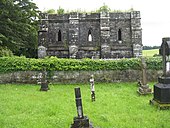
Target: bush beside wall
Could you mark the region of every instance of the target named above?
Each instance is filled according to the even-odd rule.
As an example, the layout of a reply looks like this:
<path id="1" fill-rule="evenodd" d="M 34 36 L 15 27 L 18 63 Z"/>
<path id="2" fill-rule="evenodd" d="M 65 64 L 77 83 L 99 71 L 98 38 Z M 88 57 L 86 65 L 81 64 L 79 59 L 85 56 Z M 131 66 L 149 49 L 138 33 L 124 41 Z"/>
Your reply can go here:
<path id="1" fill-rule="evenodd" d="M 74 59 L 61 59 L 54 57 L 47 58 L 43 59 L 37 59 L 21 57 L 0 57 L 0 83 L 32 83 L 36 84 L 37 80 L 32 78 L 34 77 L 32 76 L 38 77 L 38 75 L 42 70 L 46 69 L 47 73 L 48 80 L 52 83 L 61 83 L 65 84 L 80 83 L 88 83 L 89 81 L 90 75 L 92 75 L 93 74 L 95 78 L 95 82 L 111 82 L 124 81 L 122 82 L 136 81 L 141 80 L 141 63 L 139 58 L 124 59 L 114 60 L 100 60 L 82 59 L 78 60 Z M 147 77 L 148 81 L 156 81 L 158 76 L 160 76 L 162 72 L 161 70 L 162 64 L 161 60 L 162 61 L 160 57 L 154 57 L 156 58 L 151 57 L 153 58 L 146 58 L 147 70 Z"/>
<path id="2" fill-rule="evenodd" d="M 44 69 L 45 69 L 48 71 L 89 71 L 108 70 L 130 70 L 128 69 L 135 70 L 141 70 L 141 63 L 139 58 L 135 58 L 114 60 L 102 60 L 82 59 L 79 60 L 75 59 L 61 59 L 54 57 L 48 57 L 44 59 L 37 59 L 21 57 L 0 57 L 0 73 L 10 72 L 17 71 L 40 71 Z M 154 57 L 150 58 L 146 58 L 147 69 L 156 70 L 161 70 L 162 68 L 162 59 L 159 57 Z"/>

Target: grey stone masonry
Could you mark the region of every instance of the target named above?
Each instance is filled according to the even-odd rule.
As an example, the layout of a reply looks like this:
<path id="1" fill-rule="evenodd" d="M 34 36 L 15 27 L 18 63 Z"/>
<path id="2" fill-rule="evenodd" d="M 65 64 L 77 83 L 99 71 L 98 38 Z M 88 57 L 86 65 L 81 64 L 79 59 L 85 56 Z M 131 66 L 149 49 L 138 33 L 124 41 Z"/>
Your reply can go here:
<path id="1" fill-rule="evenodd" d="M 55 56 L 59 58 L 78 58 L 76 59 L 85 58 L 123 58 L 140 57 L 142 54 L 142 35 L 141 22 L 140 11 L 132 11 L 130 12 L 110 12 L 90 13 L 92 14 L 74 12 L 67 14 L 60 15 L 56 14 L 50 14 L 42 13 L 41 17 L 42 17 L 39 31 L 38 32 L 38 46 L 44 46 L 47 50 L 47 56 Z"/>
<path id="2" fill-rule="evenodd" d="M 72 84 L 81 83 L 85 83 L 89 84 L 89 77 L 92 75 L 90 74 L 94 74 L 95 80 L 96 83 L 105 82 L 110 82 L 108 83 L 117 82 L 135 82 L 142 79 L 141 76 L 142 72 L 139 70 L 121 70 L 123 71 L 115 70 L 117 71 L 111 70 L 100 70 L 98 71 L 53 71 L 50 73 L 54 75 L 48 76 L 48 73 L 47 75 L 47 80 L 49 80 L 51 84 L 52 83 Z M 40 71 L 20 71 L 16 72 L 6 73 L 0 74 L 0 84 L 5 83 L 32 83 L 37 84 L 37 79 L 39 76 Z M 147 80 L 150 81 L 156 81 L 159 75 L 160 76 L 162 73 L 162 71 L 158 70 L 147 70 Z"/>

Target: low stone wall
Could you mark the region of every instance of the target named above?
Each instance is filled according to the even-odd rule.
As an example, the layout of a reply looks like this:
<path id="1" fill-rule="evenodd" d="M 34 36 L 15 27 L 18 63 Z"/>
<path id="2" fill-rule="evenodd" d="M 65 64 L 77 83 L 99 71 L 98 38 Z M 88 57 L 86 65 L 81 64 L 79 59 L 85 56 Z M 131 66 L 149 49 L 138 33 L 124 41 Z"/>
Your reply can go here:
<path id="1" fill-rule="evenodd" d="M 95 82 L 136 82 L 139 80 L 141 80 L 141 76 L 142 72 L 139 70 L 130 70 L 116 71 L 108 70 L 110 71 L 105 70 L 101 70 L 99 71 L 54 71 L 48 72 L 48 80 L 52 83 L 72 84 L 79 83 L 89 83 L 90 75 L 94 74 Z M 0 74 L 0 83 L 24 83 L 35 84 L 37 83 L 37 79 L 34 77 L 37 77 L 40 72 L 38 71 L 20 71 L 16 72 Z M 158 76 L 161 76 L 162 72 L 163 71 L 151 70 L 147 70 L 147 80 L 150 81 L 157 81 Z"/>

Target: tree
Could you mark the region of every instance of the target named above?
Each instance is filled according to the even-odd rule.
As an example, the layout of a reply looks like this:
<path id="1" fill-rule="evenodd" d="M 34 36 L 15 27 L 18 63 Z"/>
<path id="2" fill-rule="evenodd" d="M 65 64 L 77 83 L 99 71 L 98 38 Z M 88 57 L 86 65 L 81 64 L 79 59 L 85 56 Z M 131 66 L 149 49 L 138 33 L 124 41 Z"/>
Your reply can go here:
<path id="1" fill-rule="evenodd" d="M 44 12 L 47 12 L 45 13 L 51 14 L 55 14 L 56 13 L 54 9 L 50 9 Z"/>
<path id="2" fill-rule="evenodd" d="M 33 53 L 36 51 L 37 45 L 37 40 L 38 22 L 39 12 L 37 6 L 29 0 L 1 0 L 0 5 L 0 42 L 1 46 L 11 50 L 14 54 L 15 55 L 24 55 L 28 57 L 35 57 L 36 53 Z"/>
<path id="3" fill-rule="evenodd" d="M 97 9 L 97 12 L 110 12 L 111 10 L 107 5 L 106 6 L 104 2 L 103 6 L 100 7 L 98 11 Z"/>
<path id="4" fill-rule="evenodd" d="M 59 6 L 59 9 L 57 9 L 57 14 L 64 14 L 65 12 L 65 10 Z"/>

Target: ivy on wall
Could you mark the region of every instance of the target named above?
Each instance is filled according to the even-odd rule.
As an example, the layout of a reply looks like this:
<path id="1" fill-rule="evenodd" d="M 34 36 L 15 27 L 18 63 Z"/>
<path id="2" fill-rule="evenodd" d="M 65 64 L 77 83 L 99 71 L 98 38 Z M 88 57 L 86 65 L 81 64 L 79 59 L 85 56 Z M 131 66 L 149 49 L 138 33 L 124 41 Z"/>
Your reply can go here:
<path id="1" fill-rule="evenodd" d="M 141 68 L 141 62 L 139 58 L 134 58 L 126 59 L 128 58 L 123 59 L 113 60 L 102 60 L 82 59 L 61 59 L 54 57 L 48 57 L 44 59 L 37 59 L 22 57 L 0 57 L 0 71 L 1 73 L 5 72 L 20 71 L 40 71 L 44 69 L 45 69 L 49 71 L 64 71 L 83 70 L 89 71 L 106 70 L 129 70 L 127 69 L 140 70 Z M 162 59 L 159 57 L 154 57 L 150 58 L 146 58 L 146 62 L 148 70 L 149 69 L 156 70 L 160 70 L 162 67 Z"/>

